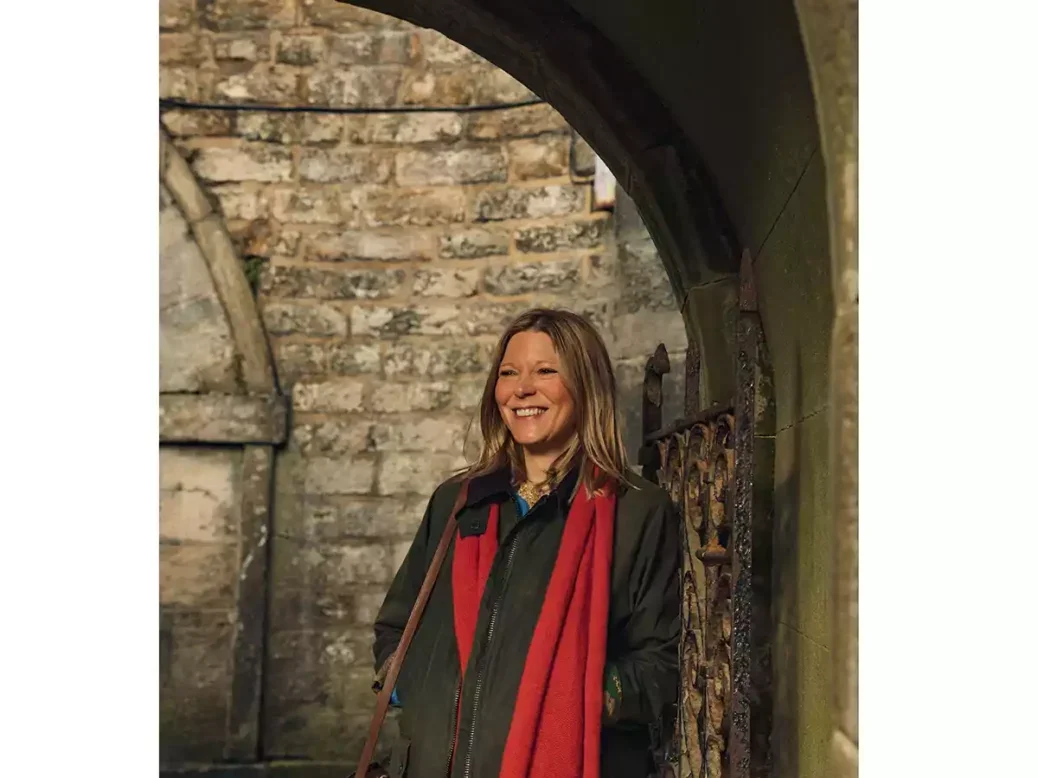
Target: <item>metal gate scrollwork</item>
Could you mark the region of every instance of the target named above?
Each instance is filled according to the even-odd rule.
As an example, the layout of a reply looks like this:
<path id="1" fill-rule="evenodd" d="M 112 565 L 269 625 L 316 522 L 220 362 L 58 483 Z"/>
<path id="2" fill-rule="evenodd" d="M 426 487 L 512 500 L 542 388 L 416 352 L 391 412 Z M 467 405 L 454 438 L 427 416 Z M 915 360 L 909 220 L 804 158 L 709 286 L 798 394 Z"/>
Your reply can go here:
<path id="1" fill-rule="evenodd" d="M 751 703 L 761 705 L 761 695 L 751 688 L 751 666 L 753 609 L 763 607 L 752 589 L 753 444 L 756 409 L 756 372 L 761 336 L 750 262 L 744 255 L 741 277 L 736 398 L 730 403 L 699 409 L 700 356 L 694 342 L 686 353 L 685 416 L 662 428 L 663 376 L 671 370 L 666 347 L 661 343 L 646 364 L 643 398 L 643 445 L 639 454 L 644 476 L 668 491 L 682 519 L 682 626 L 679 649 L 681 688 L 676 709 L 658 728 L 663 740 L 656 745 L 660 778 L 749 778 L 767 774 L 767 754 L 750 754 Z"/>

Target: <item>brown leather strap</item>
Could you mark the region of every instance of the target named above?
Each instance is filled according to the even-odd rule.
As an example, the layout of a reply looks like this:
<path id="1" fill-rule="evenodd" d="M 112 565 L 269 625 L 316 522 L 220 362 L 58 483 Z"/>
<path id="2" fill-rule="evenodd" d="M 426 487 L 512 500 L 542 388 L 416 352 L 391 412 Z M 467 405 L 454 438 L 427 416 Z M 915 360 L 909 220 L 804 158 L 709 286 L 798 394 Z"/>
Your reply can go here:
<path id="1" fill-rule="evenodd" d="M 389 660 L 389 669 L 379 694 L 375 712 L 367 740 L 362 751 L 356 774 L 357 778 L 365 778 L 372 759 L 382 725 L 384 721 L 402 664 L 405 655 L 435 583 L 457 525 L 456 515 L 465 504 L 468 492 L 468 480 L 462 483 L 436 550 L 401 637 L 399 645 Z"/>

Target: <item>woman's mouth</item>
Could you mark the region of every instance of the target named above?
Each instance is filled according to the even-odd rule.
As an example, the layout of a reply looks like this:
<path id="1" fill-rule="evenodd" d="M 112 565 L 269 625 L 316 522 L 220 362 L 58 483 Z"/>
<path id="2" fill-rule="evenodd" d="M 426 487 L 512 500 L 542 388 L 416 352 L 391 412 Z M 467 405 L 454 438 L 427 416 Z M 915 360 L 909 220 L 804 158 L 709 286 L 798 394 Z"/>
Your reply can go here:
<path id="1" fill-rule="evenodd" d="M 513 413 L 520 418 L 529 418 L 538 416 L 547 412 L 547 408 L 537 407 L 528 407 L 526 408 L 519 408 L 513 409 Z"/>

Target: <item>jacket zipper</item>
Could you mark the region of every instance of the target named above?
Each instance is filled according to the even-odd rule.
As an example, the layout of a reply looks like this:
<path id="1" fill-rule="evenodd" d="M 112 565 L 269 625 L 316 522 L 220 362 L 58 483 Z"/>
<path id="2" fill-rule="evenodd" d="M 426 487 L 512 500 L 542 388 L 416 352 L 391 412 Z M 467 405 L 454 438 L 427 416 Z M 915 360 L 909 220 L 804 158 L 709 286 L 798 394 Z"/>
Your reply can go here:
<path id="1" fill-rule="evenodd" d="M 455 713 L 455 727 L 448 756 L 446 776 L 449 778 L 451 770 L 458 737 L 458 729 L 460 725 L 460 701 L 462 681 L 459 679 L 455 692 L 453 709 Z"/>
<path id="2" fill-rule="evenodd" d="M 509 577 L 516 548 L 514 535 L 510 542 L 501 591 L 495 601 L 487 631 L 486 647 L 476 680 L 476 685 L 473 693 L 472 716 L 469 741 L 465 761 L 463 778 L 470 778 L 476 729 L 477 715 L 481 693 L 484 672 L 490 644 L 493 636 L 500 604 Z"/>

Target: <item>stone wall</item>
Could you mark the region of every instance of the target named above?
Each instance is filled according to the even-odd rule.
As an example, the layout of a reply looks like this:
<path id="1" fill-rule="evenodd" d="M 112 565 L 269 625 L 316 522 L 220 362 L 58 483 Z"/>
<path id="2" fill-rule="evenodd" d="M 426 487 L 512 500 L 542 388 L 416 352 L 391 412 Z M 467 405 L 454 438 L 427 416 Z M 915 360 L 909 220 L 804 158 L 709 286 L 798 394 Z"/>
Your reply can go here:
<path id="1" fill-rule="evenodd" d="M 560 305 L 586 313 L 602 329 L 618 371 L 629 453 L 637 451 L 643 361 L 660 340 L 677 356 L 684 350 L 684 327 L 660 261 L 630 201 L 620 194 L 615 214 L 591 209 L 594 155 L 553 109 L 539 105 L 496 112 L 345 115 L 168 110 L 162 122 L 222 211 L 255 288 L 282 390 L 292 396 L 291 442 L 278 454 L 264 740 L 267 757 L 345 758 L 357 755 L 371 707 L 370 625 L 434 486 L 465 461 L 464 446 L 495 338 L 510 317 L 535 304 Z M 335 106 L 460 105 L 509 102 L 533 96 L 510 76 L 437 33 L 330 0 L 169 0 L 161 3 L 161 88 L 163 96 L 218 102 Z"/>

